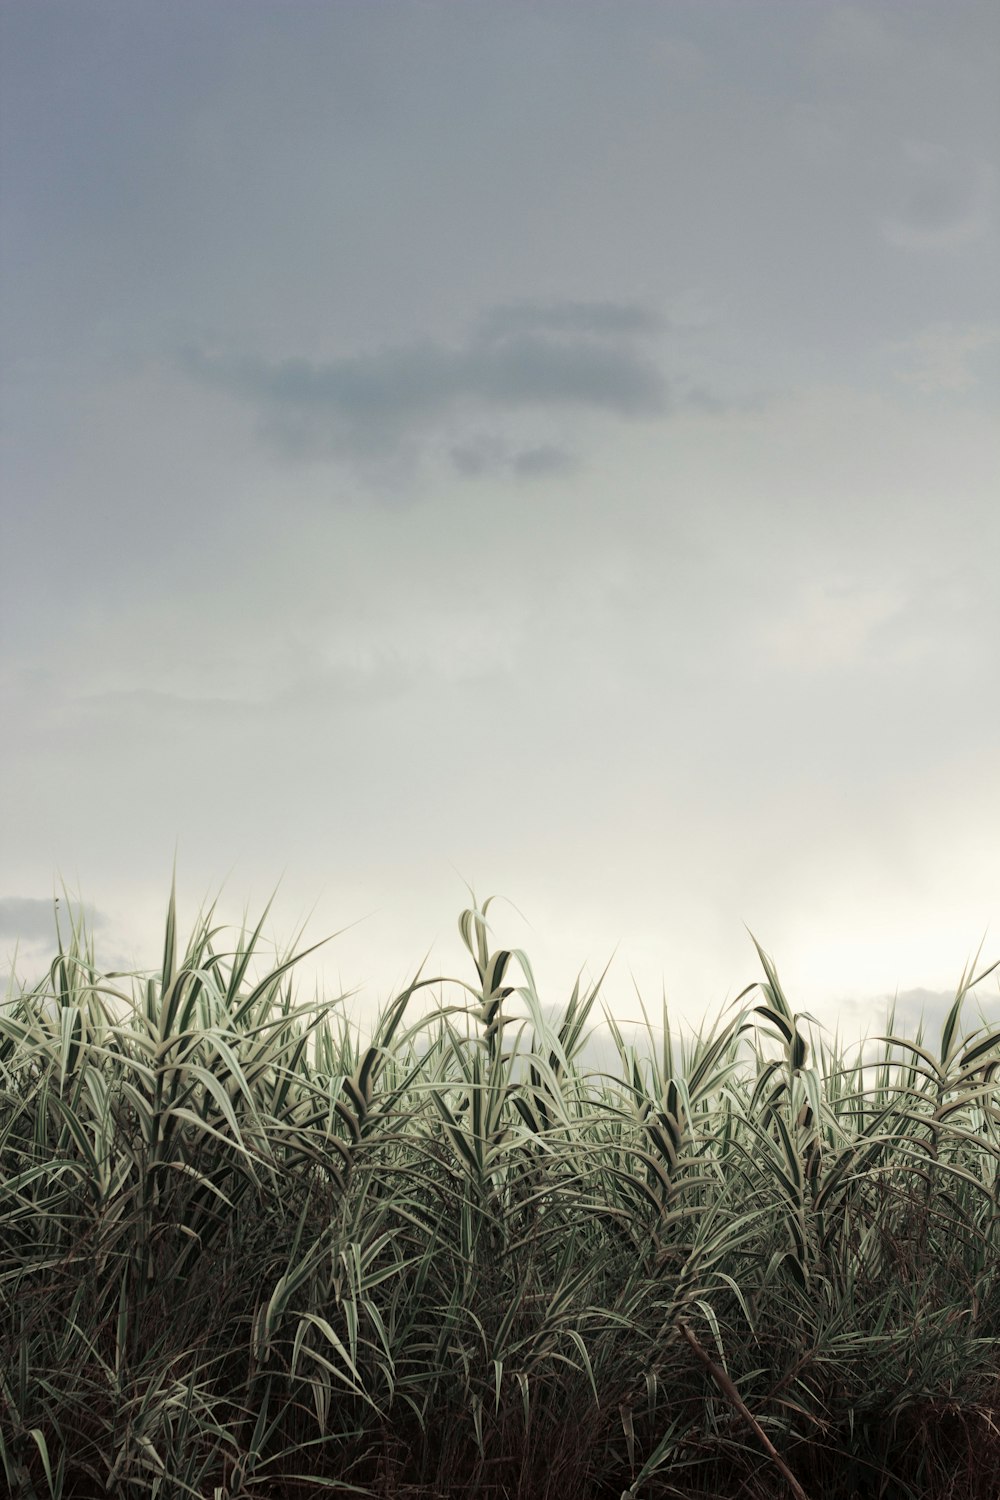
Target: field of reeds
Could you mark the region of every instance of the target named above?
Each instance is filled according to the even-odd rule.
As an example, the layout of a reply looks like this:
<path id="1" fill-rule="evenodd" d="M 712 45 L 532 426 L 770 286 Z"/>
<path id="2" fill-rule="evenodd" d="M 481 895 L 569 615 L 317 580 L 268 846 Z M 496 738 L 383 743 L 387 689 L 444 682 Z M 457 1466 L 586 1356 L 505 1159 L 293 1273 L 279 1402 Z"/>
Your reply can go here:
<path id="1" fill-rule="evenodd" d="M 538 997 L 527 956 L 495 945 L 488 902 L 463 912 L 459 926 L 471 960 L 464 981 L 418 975 L 364 1037 L 348 1022 L 343 997 L 297 1000 L 292 956 L 262 965 L 261 931 L 218 928 L 210 911 L 182 947 L 171 896 L 161 968 L 151 975 L 100 973 L 88 933 L 75 921 L 41 983 L 13 988 L 0 1008 L 0 1479 L 19 1500 L 95 1500 L 100 1496 L 212 1500 L 298 1500 L 323 1493 L 388 1497 L 611 1497 L 995 1500 L 1000 1488 L 1000 1033 L 978 1026 L 969 970 L 939 1036 L 884 1039 L 844 1050 L 792 1008 L 771 962 L 713 1029 L 679 1042 L 662 1014 L 638 1043 L 602 1012 L 598 986 L 578 985 L 562 1006 Z M 599 1022 L 606 1042 L 598 1061 L 587 1035 Z"/>

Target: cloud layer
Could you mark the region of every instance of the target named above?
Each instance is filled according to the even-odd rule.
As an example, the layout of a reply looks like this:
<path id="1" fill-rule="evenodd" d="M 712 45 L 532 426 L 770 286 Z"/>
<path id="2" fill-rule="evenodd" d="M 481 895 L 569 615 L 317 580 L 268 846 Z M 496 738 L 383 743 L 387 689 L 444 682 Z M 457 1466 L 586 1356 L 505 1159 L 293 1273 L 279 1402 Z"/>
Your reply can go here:
<path id="1" fill-rule="evenodd" d="M 293 452 L 319 453 L 349 450 L 363 454 L 395 447 L 416 432 L 432 431 L 461 414 L 503 416 L 577 411 L 627 419 L 661 417 L 668 409 L 668 385 L 661 368 L 641 340 L 657 329 L 657 319 L 645 308 L 609 302 L 506 305 L 490 310 L 467 340 L 451 344 L 429 337 L 408 345 L 317 360 L 290 358 L 274 360 L 188 349 L 183 362 L 188 373 L 254 407 L 265 431 Z M 510 466 L 520 474 L 549 472 L 560 467 L 554 447 L 536 443 L 511 457 Z M 456 463 L 476 467 L 461 447 Z"/>
<path id="2" fill-rule="evenodd" d="M 551 946 L 549 973 L 619 950 L 655 997 L 661 980 L 695 1013 L 753 977 L 744 921 L 765 941 L 801 1002 L 946 985 L 996 913 L 1000 743 L 1000 512 L 996 504 L 998 78 L 996 0 L 631 4 L 615 0 L 547 0 L 547 4 L 137 4 L 135 0 L 5 0 L 0 70 L 0 343 L 6 364 L 0 454 L 7 507 L 0 550 L 3 840 L 10 926 L 50 938 L 53 872 L 72 876 L 155 965 L 172 856 L 194 901 L 229 871 L 238 902 L 288 871 L 294 919 L 324 891 L 321 932 L 380 909 L 350 963 L 357 981 L 390 984 L 452 920 L 467 879 L 515 899 Z"/>
<path id="3" fill-rule="evenodd" d="M 0 897 L 0 937 L 32 943 L 55 941 L 57 913 L 61 917 L 65 936 L 68 925 L 64 903 L 57 898 L 45 899 L 22 897 Z M 74 905 L 73 910 L 76 915 L 82 914 L 90 928 L 102 926 L 104 919 L 93 907 Z"/>

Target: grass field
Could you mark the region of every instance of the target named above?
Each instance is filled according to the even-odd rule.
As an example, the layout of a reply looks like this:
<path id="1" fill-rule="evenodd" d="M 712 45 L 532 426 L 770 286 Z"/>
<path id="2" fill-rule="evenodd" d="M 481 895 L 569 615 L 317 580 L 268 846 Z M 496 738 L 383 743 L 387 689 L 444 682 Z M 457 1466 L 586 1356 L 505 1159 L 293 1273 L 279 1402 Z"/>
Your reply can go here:
<path id="1" fill-rule="evenodd" d="M 162 966 L 152 975 L 102 974 L 81 924 L 65 934 L 43 983 L 14 990 L 0 1009 L 0 1472 L 16 1498 L 94 1500 L 97 1496 L 280 1500 L 330 1493 L 394 1497 L 774 1497 L 994 1500 L 1000 1487 L 1000 1036 L 978 1025 L 970 970 L 939 1035 L 840 1047 L 794 1009 L 763 951 L 761 978 L 712 1029 L 680 1043 L 661 1014 L 637 1046 L 602 1013 L 599 987 L 578 987 L 562 1007 L 537 996 L 527 956 L 494 945 L 487 901 L 459 918 L 471 962 L 464 981 L 418 976 L 363 1038 L 346 1022 L 343 998 L 296 999 L 292 957 L 261 966 L 263 926 L 236 934 L 205 914 L 184 948 L 170 897 Z M 588 1073 L 587 1035 L 597 1023 L 610 1027 L 614 1067 Z"/>

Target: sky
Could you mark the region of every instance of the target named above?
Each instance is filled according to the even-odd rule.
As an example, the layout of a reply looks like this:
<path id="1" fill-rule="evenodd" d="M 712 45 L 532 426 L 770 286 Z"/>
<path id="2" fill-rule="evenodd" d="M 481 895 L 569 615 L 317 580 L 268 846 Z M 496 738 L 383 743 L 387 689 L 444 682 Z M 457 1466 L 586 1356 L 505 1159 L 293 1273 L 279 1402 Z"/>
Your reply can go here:
<path id="1" fill-rule="evenodd" d="M 104 961 L 155 968 L 174 860 L 183 920 L 214 894 L 227 921 L 257 915 L 274 891 L 274 942 L 335 936 L 308 972 L 379 1005 L 428 958 L 427 971 L 471 978 L 457 913 L 489 895 L 496 943 L 526 949 L 546 1004 L 567 998 L 577 972 L 602 973 L 610 1009 L 631 1017 L 637 994 L 695 1023 L 761 976 L 751 934 L 774 956 L 792 1002 L 848 1029 L 869 1023 L 892 993 L 938 1010 L 982 942 L 982 964 L 1000 957 L 1000 10 L 989 0 L 800 1 L 487 0 L 6 0 L 0 13 L 0 406 L 2 700 L 0 962 L 28 972 L 50 953 L 54 892 L 86 902 Z"/>

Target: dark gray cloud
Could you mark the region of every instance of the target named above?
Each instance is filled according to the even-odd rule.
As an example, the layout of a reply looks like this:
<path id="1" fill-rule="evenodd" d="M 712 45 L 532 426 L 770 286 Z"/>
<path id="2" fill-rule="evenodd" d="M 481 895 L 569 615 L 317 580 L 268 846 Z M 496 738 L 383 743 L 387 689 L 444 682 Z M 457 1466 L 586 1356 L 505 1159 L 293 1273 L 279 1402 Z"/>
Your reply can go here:
<path id="1" fill-rule="evenodd" d="M 863 1023 L 870 1038 L 888 1034 L 913 1039 L 920 1033 L 932 1051 L 937 1047 L 945 1020 L 955 1002 L 956 989 L 939 990 L 918 987 L 864 1002 L 850 1001 L 841 1006 L 841 1013 Z M 997 990 L 996 975 L 992 974 L 966 994 L 958 1027 L 962 1035 L 972 1034 L 985 1024 L 993 1026 L 1000 1024 L 1000 995 Z M 871 1056 L 878 1056 L 878 1045 L 872 1042 Z M 980 968 L 989 967 L 985 959 Z"/>
<path id="2" fill-rule="evenodd" d="M 539 443 L 514 450 L 499 438 L 483 436 L 455 445 L 450 451 L 450 458 L 457 472 L 467 478 L 510 475 L 519 479 L 534 479 L 569 473 L 579 466 L 576 456 L 564 447 L 550 443 Z"/>
<path id="3" fill-rule="evenodd" d="M 572 409 L 602 412 L 622 418 L 661 417 L 669 405 L 666 379 L 651 355 L 635 346 L 635 335 L 655 326 L 652 315 L 630 306 L 598 302 L 525 305 L 498 310 L 464 343 L 449 344 L 429 338 L 401 346 L 319 360 L 290 357 L 281 361 L 187 349 L 183 361 L 188 372 L 255 406 L 265 431 L 291 450 L 323 450 L 339 444 L 363 452 L 394 445 L 467 411 L 486 410 L 507 414 Z"/>
<path id="4" fill-rule="evenodd" d="M 455 470 L 465 478 L 479 478 L 503 468 L 508 461 L 507 452 L 497 439 L 478 438 L 453 446 L 450 451 L 450 457 Z"/>
<path id="5" fill-rule="evenodd" d="M 909 141 L 904 144 L 901 172 L 894 208 L 883 222 L 883 233 L 890 242 L 901 248 L 913 250 L 954 250 L 967 245 L 985 235 L 993 222 L 996 198 L 996 169 L 988 162 L 975 159 L 935 143 Z"/>
<path id="6" fill-rule="evenodd" d="M 894 1015 L 895 1032 L 913 1037 L 919 1029 L 936 1044 L 940 1036 L 946 1018 L 955 1002 L 956 992 L 916 988 L 899 994 L 891 1005 L 887 1003 L 887 1015 L 891 1009 Z M 974 1031 L 983 1024 L 984 1016 L 994 1024 L 1000 1019 L 996 984 L 988 979 L 968 993 L 964 1001 L 960 1021 L 960 1029 L 964 1034 Z"/>
<path id="7" fill-rule="evenodd" d="M 55 939 L 55 911 L 58 910 L 65 935 L 69 924 L 65 897 L 56 901 L 52 898 L 0 897 L 0 936 L 31 943 Z M 73 905 L 73 911 L 77 916 L 82 912 L 88 928 L 103 926 L 104 918 L 92 907 Z"/>
<path id="8" fill-rule="evenodd" d="M 491 308 L 482 318 L 480 324 L 481 335 L 490 341 L 528 333 L 541 333 L 619 339 L 654 334 L 662 327 L 662 319 L 652 310 L 637 304 L 608 301 L 566 301 L 508 303 Z"/>
<path id="9" fill-rule="evenodd" d="M 549 444 L 540 444 L 522 450 L 514 455 L 512 466 L 518 477 L 533 478 L 566 472 L 575 468 L 575 460 L 572 454 L 557 445 Z"/>

